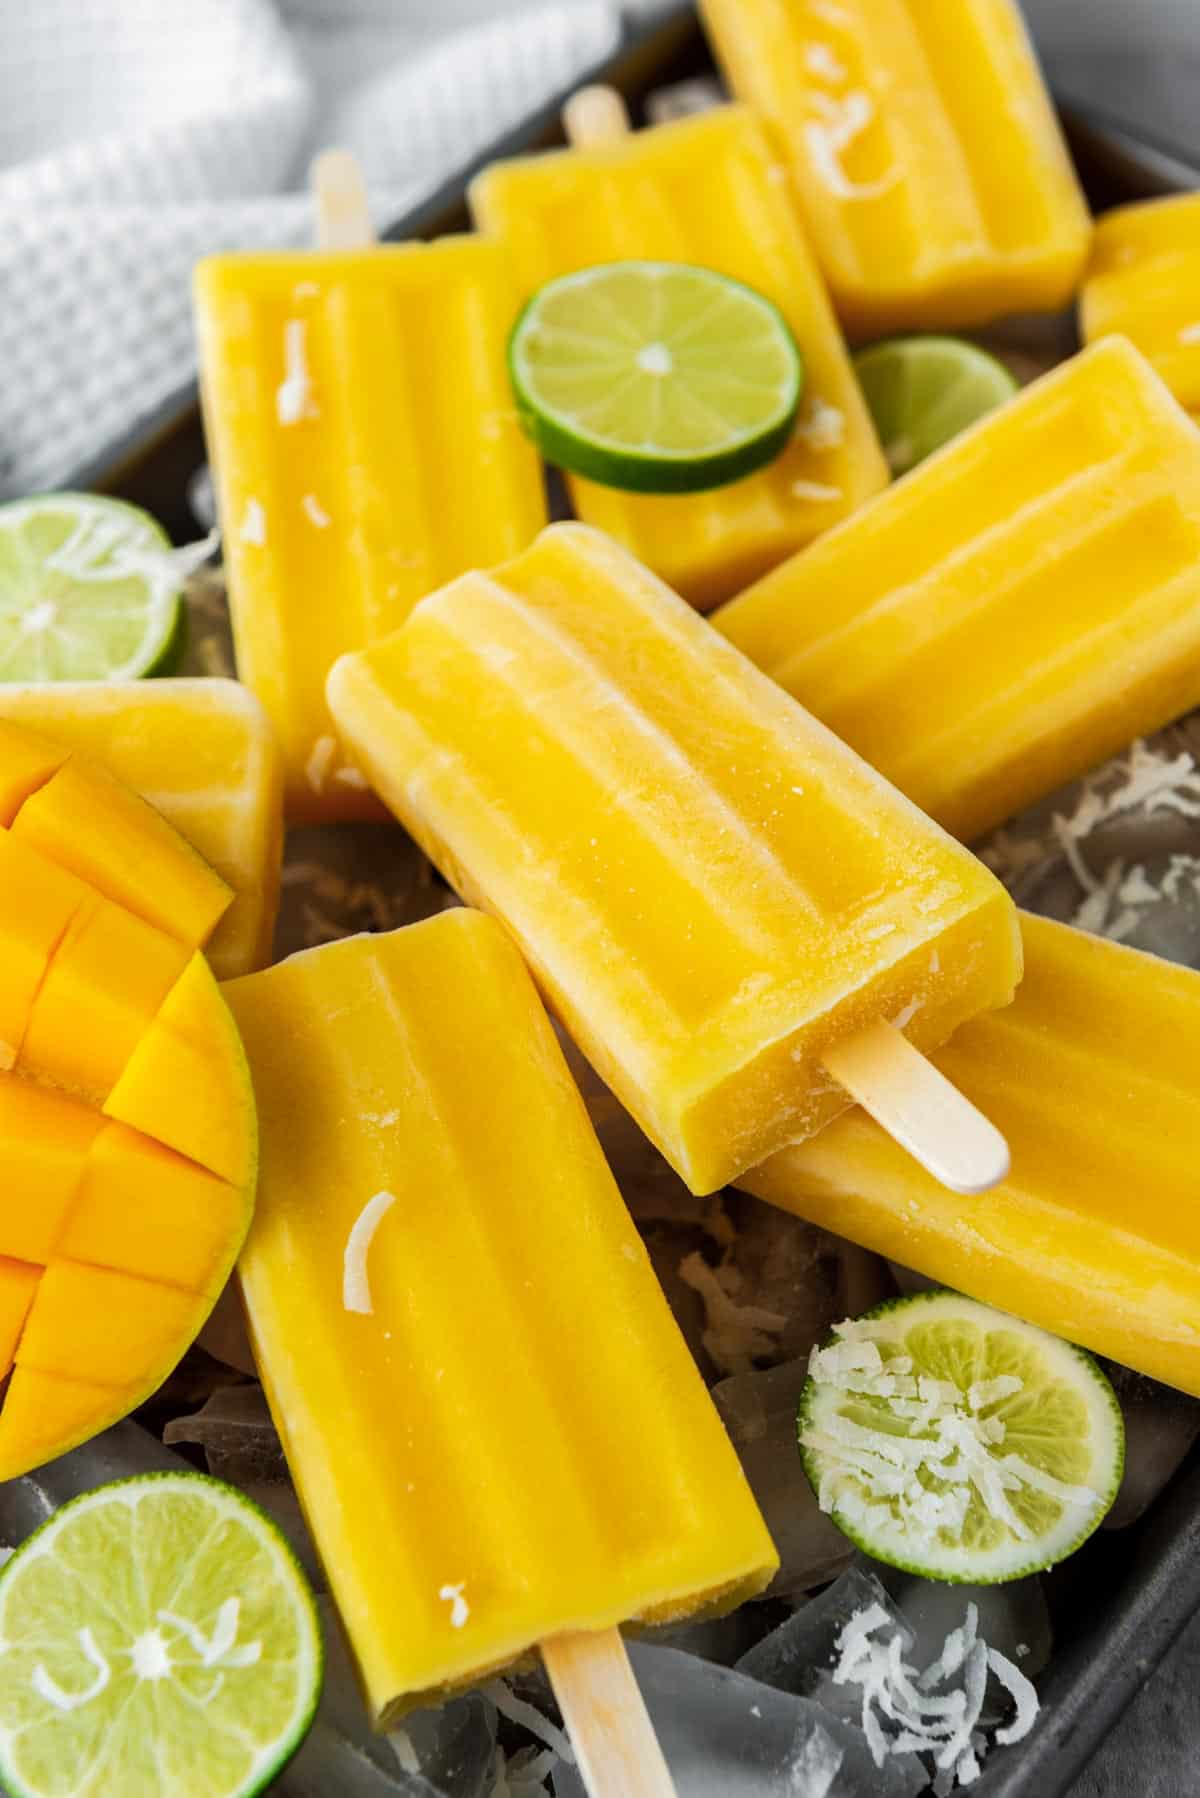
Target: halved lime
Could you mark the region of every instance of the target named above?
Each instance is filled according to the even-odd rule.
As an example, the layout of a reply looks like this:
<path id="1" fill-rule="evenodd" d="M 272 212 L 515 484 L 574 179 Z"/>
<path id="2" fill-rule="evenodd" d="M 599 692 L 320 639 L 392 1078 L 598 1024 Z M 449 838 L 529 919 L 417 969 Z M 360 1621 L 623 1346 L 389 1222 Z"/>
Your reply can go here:
<path id="1" fill-rule="evenodd" d="M 777 457 L 790 437 L 804 383 L 803 359 L 778 308 L 755 290 L 704 267 L 669 262 L 625 261 L 594 266 L 554 280 L 537 291 L 520 315 L 510 337 L 508 366 L 522 422 L 548 461 L 605 485 L 641 492 L 690 492 L 727 484 Z"/>
<path id="2" fill-rule="evenodd" d="M 19 1550 L 0 1576 L 0 1781 L 15 1798 L 117 1798 L 117 1794 L 181 1794 L 194 1798 L 232 1798 L 262 1791 L 297 1747 L 312 1721 L 321 1688 L 323 1649 L 313 1596 L 285 1538 L 261 1511 L 234 1489 L 202 1474 L 153 1474 L 105 1485 L 63 1507 Z"/>
<path id="3" fill-rule="evenodd" d="M 36 683 L 75 680 L 118 681 L 169 671 L 182 645 L 184 614 L 181 591 L 189 552 L 176 551 L 157 522 L 138 508 L 107 497 L 67 492 L 34 496 L 0 506 L 0 682 Z"/>
<path id="4" fill-rule="evenodd" d="M 1123 1471 L 1125 1427 L 1114 1391 L 1091 1355 L 1045 1332 L 953 1292 L 937 1288 L 883 1304 L 857 1321 L 844 1322 L 812 1357 L 798 1417 L 802 1460 L 820 1504 L 849 1538 L 878 1560 L 941 1582 L 999 1583 L 1048 1568 L 1075 1550 L 1093 1532 L 1114 1501 Z"/>
<path id="5" fill-rule="evenodd" d="M 894 475 L 903 474 L 1007 399 L 1018 390 L 1018 382 L 1000 362 L 973 344 L 957 338 L 933 335 L 888 339 L 857 352 L 853 363 L 886 457 Z"/>

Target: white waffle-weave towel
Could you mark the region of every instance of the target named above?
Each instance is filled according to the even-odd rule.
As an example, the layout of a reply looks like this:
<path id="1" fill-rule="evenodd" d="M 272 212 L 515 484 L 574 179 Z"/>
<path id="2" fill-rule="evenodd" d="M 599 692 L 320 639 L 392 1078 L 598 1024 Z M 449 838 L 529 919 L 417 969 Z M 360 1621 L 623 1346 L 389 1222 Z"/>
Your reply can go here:
<path id="1" fill-rule="evenodd" d="M 166 404 L 194 374 L 189 279 L 196 258 L 215 249 L 303 243 L 312 227 L 304 179 L 312 153 L 327 142 L 346 143 L 365 164 L 378 225 L 388 225 L 498 136 L 613 52 L 621 36 L 617 7 L 598 0 L 39 0 L 34 6 L 0 5 L 0 499 L 60 485 Z M 662 0 L 642 0 L 635 10 L 652 11 Z"/>

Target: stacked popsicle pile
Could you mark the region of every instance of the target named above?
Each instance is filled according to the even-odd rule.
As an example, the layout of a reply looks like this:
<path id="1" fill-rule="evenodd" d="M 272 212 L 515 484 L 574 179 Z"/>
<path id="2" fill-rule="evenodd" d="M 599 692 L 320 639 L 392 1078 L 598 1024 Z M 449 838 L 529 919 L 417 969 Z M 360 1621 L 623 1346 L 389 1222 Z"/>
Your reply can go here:
<path id="1" fill-rule="evenodd" d="M 343 161 L 323 166 L 321 250 L 208 261 L 195 289 L 204 393 L 240 674 L 267 714 L 235 685 L 0 689 L 0 717 L 48 735 L 0 734 L 0 1148 L 42 1200 L 38 1238 L 0 1231 L 0 1345 L 17 1363 L 0 1427 L 0 1460 L 33 1377 L 114 1388 L 10 1450 L 14 1468 L 136 1402 L 216 1294 L 251 1179 L 247 1096 L 200 946 L 205 940 L 247 1049 L 264 1138 L 258 1209 L 240 1269 L 254 1353 L 379 1726 L 541 1648 L 591 1792 L 668 1793 L 669 1777 L 628 1677 L 616 1627 L 738 1605 L 773 1577 L 773 1546 L 614 1184 L 537 994 L 694 1194 L 733 1184 L 1017 1316 L 1199 1395 L 1200 1242 L 1188 1202 L 1199 1121 L 1200 976 L 1026 916 L 964 843 L 1200 701 L 1200 436 L 1185 409 L 1200 300 L 1190 201 L 1111 218 L 1097 231 L 1082 304 L 1088 346 L 894 483 L 843 336 L 945 328 L 1067 304 L 1083 280 L 1092 228 L 1012 0 L 706 0 L 704 14 L 738 100 L 703 117 L 633 133 L 616 107 L 573 110 L 570 148 L 487 168 L 471 190 L 477 235 L 400 248 L 369 243 Z M 664 269 L 718 278 L 695 331 L 753 299 L 797 352 L 804 388 L 772 458 L 717 486 L 670 480 L 613 485 L 567 462 L 575 522 L 549 525 L 530 399 L 507 339 L 552 283 L 569 343 L 571 296 L 612 263 L 633 299 L 611 327 L 634 383 L 679 377 L 665 329 Z M 397 818 L 473 911 L 317 949 L 264 971 L 277 896 L 281 793 L 291 823 Z M 157 1279 L 155 1339 L 98 1351 L 57 1286 Z M 133 1239 L 106 1186 L 154 1162 L 189 1254 Z M 702 366 L 704 397 L 752 390 L 764 367 L 730 359 Z M 579 393 L 610 305 L 578 313 Z M 162 811 L 217 873 L 91 763 L 85 749 Z M 1011 1396 L 1003 1377 L 972 1384 L 972 1411 Z M 1049 1503 L 1080 1496 L 1037 1469 Z M 196 1181 L 223 1201 L 201 1221 Z"/>

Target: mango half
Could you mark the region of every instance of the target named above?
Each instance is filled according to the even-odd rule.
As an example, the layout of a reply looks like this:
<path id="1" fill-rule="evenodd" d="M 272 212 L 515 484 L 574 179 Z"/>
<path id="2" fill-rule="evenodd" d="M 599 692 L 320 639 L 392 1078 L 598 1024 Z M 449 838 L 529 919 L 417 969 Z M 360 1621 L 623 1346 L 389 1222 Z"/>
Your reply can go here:
<path id="1" fill-rule="evenodd" d="M 250 1223 L 257 1162 L 257 1122 L 249 1072 L 235 1024 L 201 950 L 234 898 L 229 888 L 157 812 L 86 756 L 0 720 L 0 1380 L 0 1481 L 15 1477 L 79 1444 L 125 1415 L 157 1388 L 198 1333 L 232 1268 Z"/>

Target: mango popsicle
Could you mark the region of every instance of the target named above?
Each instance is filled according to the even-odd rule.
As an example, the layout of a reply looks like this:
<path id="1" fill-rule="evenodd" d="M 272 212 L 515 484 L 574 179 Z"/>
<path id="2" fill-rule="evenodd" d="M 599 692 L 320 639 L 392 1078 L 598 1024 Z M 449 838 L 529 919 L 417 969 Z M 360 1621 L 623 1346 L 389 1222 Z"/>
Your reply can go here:
<path id="1" fill-rule="evenodd" d="M 1200 1395 L 1200 1237 L 1195 1202 L 1194 1145 L 1200 1125 L 1200 1089 L 1194 1076 L 1200 1045 L 1200 974 L 1038 917 L 1021 914 L 1027 972 L 1011 1008 L 969 1022 L 934 1059 L 1003 1126 L 1013 1152 L 1011 1177 L 983 1197 L 953 1201 L 861 1112 L 847 1113 L 815 1140 L 779 1154 L 738 1181 L 745 1189 L 938 1280 L 1167 1383 Z"/>
<path id="2" fill-rule="evenodd" d="M 980 1008 L 1007 1003 L 1021 969 L 1015 910 L 998 882 L 741 657 L 673 593 L 603 534 L 576 524 L 551 526 L 524 556 L 491 572 L 466 575 L 422 602 L 398 634 L 334 666 L 328 693 L 338 723 L 383 797 L 462 894 L 507 924 L 577 1044 L 687 1183 L 706 1193 L 764 1158 L 760 1145 L 782 1146 L 824 1126 L 849 1100 L 822 1065 L 877 1020 L 897 1022 L 920 1049 L 937 1044 Z"/>
<path id="3" fill-rule="evenodd" d="M 261 1108 L 262 1168 L 256 1224 L 240 1267 L 248 1316 L 269 1399 L 378 1722 L 478 1679 L 561 1632 L 600 1632 L 628 1619 L 682 1617 L 705 1605 L 733 1606 L 765 1586 L 778 1562 L 745 1480 L 611 1177 L 546 1016 L 515 948 L 494 921 L 463 909 L 391 934 L 358 937 L 305 953 L 225 988 L 249 1054 Z"/>
<path id="4" fill-rule="evenodd" d="M 1090 219 L 1015 0 L 703 0 L 701 10 L 714 48 L 735 93 L 767 117 L 786 150 L 812 241 L 842 321 L 851 337 L 976 324 L 1009 312 L 1058 309 L 1072 299 L 1087 253 Z"/>
<path id="5" fill-rule="evenodd" d="M 205 947 L 208 958 L 219 980 L 250 972 L 268 961 L 278 905 L 282 843 L 282 783 L 278 752 L 266 716 L 251 694 L 237 682 L 205 678 L 106 683 L 100 682 L 0 685 L 0 718 L 44 734 L 66 748 L 83 750 L 160 812 L 233 890 L 233 899 Z"/>
<path id="6" fill-rule="evenodd" d="M 928 459 L 877 501 L 714 615 L 715 627 L 946 828 L 967 841 L 1200 701 L 1200 436 L 1143 358 L 1124 339 L 1111 338 L 1063 364 Z"/>
<path id="7" fill-rule="evenodd" d="M 517 302 L 502 249 L 479 239 L 446 238 L 433 245 L 379 246 L 356 251 L 221 255 L 198 265 L 195 295 L 205 419 L 222 523 L 239 673 L 263 703 L 283 747 L 288 817 L 307 822 L 381 814 L 357 771 L 342 754 L 322 696 L 325 676 L 336 656 L 396 627 L 420 594 L 477 562 L 518 552 L 545 520 L 541 466 L 518 426 L 507 381 L 503 342 Z"/>
<path id="8" fill-rule="evenodd" d="M 1115 331 L 1127 336 L 1145 354 L 1179 401 L 1193 414 L 1200 413 L 1200 195 L 1186 194 L 1114 209 L 1098 218 L 1079 304 L 1081 334 L 1088 343 Z"/>
<path id="9" fill-rule="evenodd" d="M 718 602 L 816 536 L 886 484 L 888 473 L 823 286 L 774 157 L 755 119 L 742 107 L 725 107 L 704 116 L 639 132 L 601 144 L 491 165 L 473 183 L 470 203 L 479 226 L 503 239 L 526 295 L 549 279 L 598 263 L 639 257 L 702 264 L 741 281 L 775 301 L 791 327 L 806 363 L 806 396 L 794 440 L 774 465 L 713 492 L 667 496 L 631 494 L 573 477 L 569 484 L 576 513 L 619 540 L 702 610 Z"/>

